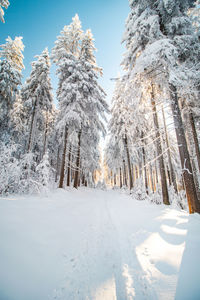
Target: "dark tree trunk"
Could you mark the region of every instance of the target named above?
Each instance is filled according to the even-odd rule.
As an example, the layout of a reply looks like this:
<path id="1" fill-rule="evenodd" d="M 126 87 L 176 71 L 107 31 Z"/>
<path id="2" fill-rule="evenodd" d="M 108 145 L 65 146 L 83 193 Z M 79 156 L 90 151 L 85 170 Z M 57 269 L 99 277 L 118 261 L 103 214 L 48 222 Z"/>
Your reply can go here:
<path id="1" fill-rule="evenodd" d="M 196 130 L 194 118 L 192 112 L 189 113 L 189 118 L 192 130 L 192 133 L 194 141 L 196 155 L 198 164 L 199 171 L 200 173 L 200 155 L 199 144 Z"/>
<path id="2" fill-rule="evenodd" d="M 67 178 L 67 186 L 70 186 L 70 181 L 71 167 L 71 144 L 69 148 L 68 159 L 68 163 Z"/>
<path id="3" fill-rule="evenodd" d="M 46 111 L 46 119 L 45 126 L 44 139 L 43 152 L 43 156 L 44 156 L 46 152 L 47 140 L 48 126 L 48 117 L 49 119 L 48 111 Z"/>
<path id="4" fill-rule="evenodd" d="M 133 187 L 133 182 L 132 173 L 131 166 L 130 157 L 128 143 L 127 136 L 126 134 L 124 140 L 125 148 L 127 156 L 128 169 L 129 175 L 129 185 L 130 191 Z"/>
<path id="5" fill-rule="evenodd" d="M 60 175 L 59 188 L 63 188 L 64 177 L 65 169 L 65 164 L 66 152 L 67 140 L 68 134 L 68 130 L 67 126 L 65 126 L 64 139 L 64 144 L 62 158 L 61 168 Z"/>
<path id="6" fill-rule="evenodd" d="M 120 188 L 122 188 L 122 175 L 121 166 L 119 170 L 120 172 Z"/>
<path id="7" fill-rule="evenodd" d="M 189 212 L 192 213 L 196 212 L 200 213 L 200 204 L 197 198 L 196 189 L 195 187 L 190 158 L 187 145 L 186 140 L 181 114 L 178 101 L 177 91 L 175 86 L 171 84 L 170 83 L 169 89 L 170 87 L 171 101 L 171 105 L 173 116 L 176 134 L 179 151 L 181 161 L 184 183 L 187 197 L 189 209 Z"/>
<path id="8" fill-rule="evenodd" d="M 150 167 L 150 179 L 152 192 L 154 193 L 154 186 L 153 175 L 152 166 L 151 163 L 149 169 Z"/>
<path id="9" fill-rule="evenodd" d="M 148 184 L 147 175 L 146 162 L 146 158 L 145 149 L 143 145 L 142 147 L 143 162 L 144 168 L 144 172 L 145 186 L 146 193 L 149 194 L 148 189 Z M 142 140 L 144 136 L 142 131 L 141 138 Z"/>
<path id="10" fill-rule="evenodd" d="M 57 159 L 56 172 L 55 182 L 57 182 L 59 170 L 59 159 L 60 149 L 60 145 L 58 148 L 57 155 Z"/>
<path id="11" fill-rule="evenodd" d="M 74 188 L 76 188 L 77 190 L 79 181 L 79 176 L 80 170 L 79 172 L 80 162 L 80 155 L 81 139 L 81 129 L 78 134 L 78 149 L 76 163 L 75 177 L 74 180 Z"/>
<path id="12" fill-rule="evenodd" d="M 168 149 L 167 152 L 169 164 L 170 173 L 170 177 L 169 178 L 171 179 L 175 192 L 178 193 L 176 178 L 176 177 L 172 163 L 170 148 L 169 140 L 168 136 L 166 123 L 164 111 L 162 106 L 162 111 L 164 126 L 165 130 L 166 144 Z M 170 184 L 171 186 L 171 183 Z"/>
<path id="13" fill-rule="evenodd" d="M 195 158 L 196 154 L 194 142 L 192 130 L 192 126 L 191 126 L 187 126 L 189 125 L 185 126 L 186 140 L 188 147 L 189 154 L 190 156 L 191 164 L 193 172 L 193 176 L 196 189 L 197 197 L 200 202 L 200 191 L 199 178 L 199 173 L 197 169 L 196 162 Z M 190 124 L 191 125 L 190 121 L 190 117 L 189 114 L 185 113 L 187 114 L 183 114 L 183 118 L 185 119 L 185 124 L 188 124 L 188 120 Z"/>
<path id="14" fill-rule="evenodd" d="M 85 181 L 85 177 L 83 173 L 82 175 L 82 185 L 84 185 Z"/>
<path id="15" fill-rule="evenodd" d="M 167 175 L 169 184 L 171 186 L 172 185 L 172 181 L 170 172 L 168 164 L 166 164 Z"/>
<path id="16" fill-rule="evenodd" d="M 114 186 L 116 186 L 116 174 L 114 174 Z"/>
<path id="17" fill-rule="evenodd" d="M 157 161 L 155 160 L 155 164 L 154 162 L 155 168 L 155 184 L 156 182 L 155 187 L 156 187 L 159 182 L 158 176 L 157 165 Z M 154 152 L 154 155 L 155 159 L 156 159 L 156 152 Z"/>
<path id="18" fill-rule="evenodd" d="M 37 99 L 36 97 L 34 104 L 33 110 L 31 118 L 31 123 L 29 137 L 28 141 L 28 145 L 27 152 L 30 152 L 32 147 L 33 136 L 33 132 L 35 125 L 36 108 L 37 106 Z"/>
<path id="19" fill-rule="evenodd" d="M 127 184 L 127 180 L 126 169 L 125 160 L 123 160 L 123 185 L 128 186 Z"/>
<path id="20" fill-rule="evenodd" d="M 158 119 L 157 113 L 155 100 L 154 97 L 154 88 L 152 83 L 152 86 L 151 101 L 153 112 L 153 119 L 156 132 L 156 142 L 157 154 L 159 163 L 159 167 L 161 180 L 162 193 L 163 199 L 163 203 L 166 205 L 170 205 L 168 192 L 167 185 L 166 175 L 165 170 L 164 161 L 162 153 L 161 139 L 160 135 Z"/>

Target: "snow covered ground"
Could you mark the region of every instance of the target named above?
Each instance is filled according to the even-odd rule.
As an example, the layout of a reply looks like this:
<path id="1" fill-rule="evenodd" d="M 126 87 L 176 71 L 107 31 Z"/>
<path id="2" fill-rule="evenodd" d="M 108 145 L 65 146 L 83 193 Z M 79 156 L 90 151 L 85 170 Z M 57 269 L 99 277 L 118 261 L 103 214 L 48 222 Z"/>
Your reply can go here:
<path id="1" fill-rule="evenodd" d="M 83 188 L 76 191 L 55 190 L 47 197 L 9 197 L 0 199 L 0 300 L 76 300 L 93 299 L 97 300 L 164 299 L 191 300 L 200 298 L 200 279 L 199 261 L 200 239 L 200 216 L 195 214 L 190 216 L 185 212 L 164 206 L 160 206 L 142 201 L 138 201 L 118 191 L 105 191 Z"/>

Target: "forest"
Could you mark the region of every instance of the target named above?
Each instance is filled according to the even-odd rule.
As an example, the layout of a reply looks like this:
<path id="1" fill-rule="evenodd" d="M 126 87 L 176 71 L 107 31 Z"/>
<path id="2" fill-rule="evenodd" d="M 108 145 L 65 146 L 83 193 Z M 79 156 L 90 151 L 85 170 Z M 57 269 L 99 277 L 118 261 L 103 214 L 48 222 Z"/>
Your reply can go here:
<path id="1" fill-rule="evenodd" d="M 9 36 L 1 48 L 0 84 L 1 96 L 0 134 L 1 138 L 1 194 L 38 192 L 47 188 L 55 181 L 60 189 L 66 186 L 95 186 L 99 180 L 104 180 L 112 186 L 127 187 L 141 197 L 151 194 L 151 197 L 168 205 L 176 198 L 181 208 L 186 208 L 184 193 L 185 192 L 190 213 L 200 212 L 200 189 L 199 185 L 200 155 L 198 138 L 199 132 L 199 57 L 200 53 L 199 36 L 198 2 L 189 5 L 187 1 L 167 2 L 144 1 L 140 3 L 136 1 L 130 1 L 131 11 L 126 22 L 124 35 L 122 41 L 126 47 L 126 52 L 122 60 L 123 75 L 115 78 L 116 86 L 113 97 L 108 132 L 109 139 L 104 154 L 100 153 L 99 143 L 101 136 L 106 136 L 106 114 L 109 114 L 109 107 L 105 99 L 107 95 L 97 81 L 104 71 L 96 64 L 94 40 L 91 30 L 83 32 L 78 15 L 73 18 L 71 24 L 65 26 L 58 36 L 50 55 L 47 48 L 33 60 L 31 73 L 22 86 L 23 53 L 24 45 L 21 37 L 16 37 L 13 41 Z M 53 98 L 50 74 L 51 62 L 55 64 L 58 83 L 56 96 L 57 104 Z M 101 166 L 107 175 L 105 179 L 100 176 Z M 9 1 L 2 1 L 1 7 L 7 8 Z"/>
<path id="2" fill-rule="evenodd" d="M 95 215 L 101 220 L 90 197 L 96 199 L 100 210 L 105 209 L 107 215 L 102 216 L 103 223 L 112 237 L 114 247 L 97 230 L 99 239 L 115 252 L 114 248 L 118 247 L 115 237 L 117 229 L 123 254 L 126 246 L 129 252 L 128 240 L 123 242 L 123 231 L 111 222 L 116 219 L 116 225 L 120 222 L 120 210 L 129 216 L 129 210 L 136 209 L 141 205 L 140 215 L 146 212 L 146 201 L 151 205 L 147 214 L 149 219 L 161 209 L 170 215 L 175 208 L 177 223 L 188 214 L 194 214 L 194 228 L 200 228 L 196 223 L 200 209 L 200 100 L 200 0 L 129 0 L 129 13 L 125 23 L 122 41 L 125 51 L 119 62 L 121 73 L 110 78 L 115 84 L 112 99 L 108 100 L 106 92 L 99 82 L 104 71 L 97 63 L 95 42 L 91 29 L 83 30 L 81 21 L 77 13 L 61 30 L 55 41 L 52 49 L 45 48 L 41 53 L 35 56 L 31 64 L 31 72 L 27 78 L 23 78 L 24 62 L 24 48 L 23 37 L 17 36 L 12 39 L 9 35 L 0 47 L 0 202 L 13 197 L 17 199 L 48 197 L 60 198 L 64 207 L 65 192 L 69 207 L 74 200 L 80 217 L 83 213 L 78 205 L 77 197 L 87 199 L 86 208 L 91 206 L 91 222 L 96 222 Z M 175 291 L 167 298 L 167 288 L 163 284 L 164 296 L 156 292 L 156 297 L 151 284 L 147 279 L 147 289 L 143 286 L 144 295 L 130 292 L 125 294 L 123 288 L 116 289 L 116 297 L 99 293 L 98 297 L 84 289 L 89 283 L 89 278 L 87 283 L 82 282 L 82 297 L 78 294 L 76 285 L 71 286 L 71 293 L 61 294 L 57 292 L 53 299 L 117 299 L 175 299 Z M 1 27 L 6 21 L 6 14 L 12 4 L 7 0 L 0 0 L 0 13 Z M 57 86 L 55 96 L 52 87 L 51 71 L 52 65 L 56 70 Z M 10 297 L 2 296 L 0 284 L 0 300 L 8 299 L 12 300 L 21 299 L 19 295 Z M 103 209 L 100 198 L 108 197 L 108 203 Z M 92 234 L 88 222 L 84 219 L 88 235 Z M 125 271 L 117 270 L 116 283 L 121 282 L 118 276 Z M 115 204 L 111 197 L 120 197 L 119 204 Z M 101 257 L 100 253 L 92 252 L 91 257 Z M 133 202 L 137 199 L 139 204 L 128 203 L 128 196 Z M 198 299 L 197 294 L 193 293 L 191 299 Z M 176 299 L 184 299 L 183 294 L 179 294 Z M 126 209 L 121 203 L 125 197 Z M 46 299 L 44 295 L 33 300 Z M 89 253 L 93 248 L 88 247 L 85 251 Z M 118 208 L 119 219 L 115 215 Z M 130 229 L 128 223 L 125 232 Z M 119 259 L 115 256 L 115 265 Z M 108 264 L 109 259 L 101 263 Z M 74 226 L 73 219 L 69 226 Z M 24 217 L 26 211 L 24 203 Z"/>

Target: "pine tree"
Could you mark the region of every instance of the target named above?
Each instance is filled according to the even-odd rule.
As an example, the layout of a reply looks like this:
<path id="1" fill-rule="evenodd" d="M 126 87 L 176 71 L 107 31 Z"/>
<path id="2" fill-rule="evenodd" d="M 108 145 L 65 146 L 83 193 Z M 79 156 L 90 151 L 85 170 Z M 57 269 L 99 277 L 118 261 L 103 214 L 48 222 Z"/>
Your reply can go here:
<path id="1" fill-rule="evenodd" d="M 186 191 L 190 212 L 199 211 L 199 206 L 196 195 L 189 154 L 188 152 L 178 98 L 178 91 L 185 85 L 188 80 L 198 80 L 197 63 L 199 55 L 199 43 L 186 13 L 189 6 L 187 0 L 183 1 L 136 1 L 130 1 L 131 12 L 128 17 L 124 39 L 126 43 L 127 51 L 123 64 L 128 71 L 128 76 L 131 83 L 132 78 L 144 79 L 143 84 L 149 80 L 155 84 L 160 85 L 164 88 L 168 88 L 171 98 L 170 102 L 174 121 L 178 145 L 183 145 L 179 149 Z"/>
<path id="2" fill-rule="evenodd" d="M 104 126 L 99 117 L 105 118 L 104 113 L 108 108 L 104 100 L 105 94 L 102 89 L 97 83 L 98 75 L 101 71 L 101 69 L 97 67 L 95 58 L 93 54 L 94 48 L 92 35 L 90 31 L 88 31 L 83 35 L 80 21 L 77 14 L 70 25 L 65 27 L 58 38 L 52 51 L 52 57 L 57 66 L 57 74 L 59 74 L 59 81 L 57 93 L 57 97 L 59 102 L 59 112 L 56 125 L 58 132 L 62 133 L 63 139 L 63 148 L 62 163 L 59 187 L 63 187 L 65 168 L 66 150 L 67 138 L 71 135 L 77 135 L 77 142 L 76 148 L 77 148 L 75 172 L 75 181 L 74 185 L 76 189 L 79 181 L 79 176 L 81 148 L 81 142 L 84 129 L 90 127 L 95 127 L 99 131 L 105 132 Z"/>
<path id="3" fill-rule="evenodd" d="M 9 131 L 8 124 L 9 124 L 10 112 L 12 110 L 14 102 L 18 93 L 18 88 L 21 84 L 21 77 L 22 79 L 21 71 L 23 67 L 23 57 L 22 52 L 24 48 L 21 37 L 16 37 L 14 41 L 9 37 L 8 37 L 5 44 L 1 45 L 0 56 L 1 57 L 0 64 L 0 135 L 8 135 Z"/>
<path id="4" fill-rule="evenodd" d="M 29 130 L 27 148 L 28 152 L 33 150 L 36 144 L 35 140 L 35 136 L 40 134 L 42 140 L 44 140 L 43 138 L 47 133 L 48 119 L 51 114 L 52 116 L 53 104 L 53 98 L 51 92 L 52 89 L 50 81 L 50 61 L 48 51 L 47 47 L 41 54 L 36 56 L 37 61 L 32 62 L 32 70 L 30 76 L 26 81 L 22 89 L 22 97 L 29 121 Z M 45 146 L 41 140 L 40 153 L 43 153 Z"/>
<path id="5" fill-rule="evenodd" d="M 48 152 L 46 152 L 43 157 L 42 159 L 36 168 L 37 181 L 40 183 L 40 190 L 46 192 L 50 186 L 52 178 L 51 175 L 51 167 L 49 161 L 49 157 Z"/>

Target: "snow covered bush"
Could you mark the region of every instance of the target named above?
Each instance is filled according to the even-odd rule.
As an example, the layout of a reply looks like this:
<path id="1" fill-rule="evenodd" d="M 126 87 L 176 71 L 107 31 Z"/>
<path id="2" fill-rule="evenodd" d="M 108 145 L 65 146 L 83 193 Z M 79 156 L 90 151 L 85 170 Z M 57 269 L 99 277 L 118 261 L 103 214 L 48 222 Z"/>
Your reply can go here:
<path id="1" fill-rule="evenodd" d="M 7 194 L 16 192 L 17 188 L 18 188 L 19 178 L 20 171 L 19 162 L 15 157 L 14 154 L 17 150 L 17 145 L 12 143 L 8 144 L 1 142 L 0 147 L 0 168 L 1 172 L 0 179 L 0 194 L 7 195 Z"/>
<path id="2" fill-rule="evenodd" d="M 143 182 L 143 178 L 138 178 L 135 184 L 135 185 L 131 191 L 131 193 L 135 199 L 140 200 L 144 200 L 148 199 L 148 196 L 145 189 L 145 186 Z"/>
<path id="3" fill-rule="evenodd" d="M 39 190 L 42 192 L 47 192 L 50 187 L 52 183 L 53 175 L 52 169 L 49 162 L 49 155 L 47 151 L 44 156 L 40 163 L 39 164 L 36 168 L 36 173 L 37 179 L 39 186 Z"/>

